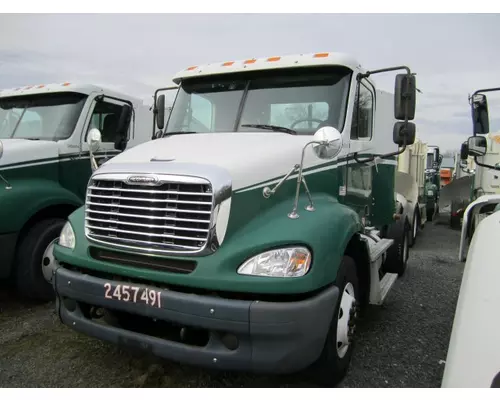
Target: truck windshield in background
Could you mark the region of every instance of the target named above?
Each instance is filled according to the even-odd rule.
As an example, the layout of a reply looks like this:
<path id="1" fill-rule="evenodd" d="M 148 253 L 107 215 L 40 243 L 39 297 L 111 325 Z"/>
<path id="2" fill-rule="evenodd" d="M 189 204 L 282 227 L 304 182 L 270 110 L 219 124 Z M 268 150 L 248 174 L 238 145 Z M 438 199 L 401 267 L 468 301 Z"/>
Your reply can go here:
<path id="1" fill-rule="evenodd" d="M 426 169 L 433 169 L 434 167 L 434 153 L 428 153 L 427 156 L 427 162 Z"/>
<path id="2" fill-rule="evenodd" d="M 87 97 L 86 95 L 77 93 L 45 93 L 42 95 L 22 96 L 5 98 L 0 98 L 0 139 L 7 139 L 11 138 L 18 139 L 45 140 L 59 140 L 66 139 L 72 134 L 81 112 Z"/>
<path id="3" fill-rule="evenodd" d="M 287 72 L 283 71 L 250 72 L 242 79 L 241 73 L 236 74 L 238 78 L 221 75 L 209 78 L 194 78 L 184 81 L 180 88 L 166 128 L 165 134 L 189 132 L 203 133 L 214 132 L 248 132 L 261 131 L 266 128 L 245 125 L 258 125 L 279 127 L 294 131 L 302 135 L 313 135 L 319 127 L 328 125 L 342 131 L 344 126 L 349 87 L 352 71 L 343 67 L 331 67 L 326 69 L 310 68 L 295 68 Z"/>

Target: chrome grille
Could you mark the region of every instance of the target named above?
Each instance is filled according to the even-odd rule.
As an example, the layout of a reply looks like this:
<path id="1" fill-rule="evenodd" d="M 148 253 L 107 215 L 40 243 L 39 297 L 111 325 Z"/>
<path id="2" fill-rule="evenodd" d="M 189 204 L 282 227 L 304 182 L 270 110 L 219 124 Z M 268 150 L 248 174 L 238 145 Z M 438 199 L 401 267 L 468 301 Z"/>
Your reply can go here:
<path id="1" fill-rule="evenodd" d="M 122 179 L 103 175 L 92 178 L 87 189 L 85 224 L 87 237 L 92 240 L 121 247 L 156 252 L 199 252 L 208 244 L 213 204 L 213 191 L 208 181 L 186 177 L 187 182 L 165 179 L 154 185 L 127 183 L 126 176 Z"/>

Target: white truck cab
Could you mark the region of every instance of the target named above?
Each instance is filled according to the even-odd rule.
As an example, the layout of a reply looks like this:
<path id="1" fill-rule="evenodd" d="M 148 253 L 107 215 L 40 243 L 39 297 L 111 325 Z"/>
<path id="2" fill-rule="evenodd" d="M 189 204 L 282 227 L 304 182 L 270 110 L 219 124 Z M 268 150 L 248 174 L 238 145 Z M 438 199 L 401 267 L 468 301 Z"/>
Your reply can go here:
<path id="1" fill-rule="evenodd" d="M 468 205 L 464 213 L 459 250 L 459 260 L 466 262 L 457 304 L 442 383 L 442 387 L 473 387 L 477 388 L 500 387 L 500 321 L 497 315 L 500 304 L 500 293 L 498 286 L 500 275 L 498 244 L 500 239 L 500 193 L 482 194 Z M 469 138 L 466 146 L 462 148 L 462 158 L 472 155 L 477 166 L 496 174 L 500 174 L 499 164 L 490 164 L 484 157 L 488 152 L 488 146 L 493 143 L 484 136 L 489 130 L 488 110 L 485 95 L 478 93 L 500 90 L 499 88 L 476 91 L 471 101 L 474 126 L 474 135 Z M 471 240 L 466 252 L 467 238 Z"/>

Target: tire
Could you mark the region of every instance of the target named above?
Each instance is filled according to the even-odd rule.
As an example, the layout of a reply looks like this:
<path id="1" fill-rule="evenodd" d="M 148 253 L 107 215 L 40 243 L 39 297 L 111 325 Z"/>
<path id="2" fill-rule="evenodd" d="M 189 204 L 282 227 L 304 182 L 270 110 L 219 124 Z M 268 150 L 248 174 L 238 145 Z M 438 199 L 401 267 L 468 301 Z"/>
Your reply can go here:
<path id="1" fill-rule="evenodd" d="M 459 209 L 460 209 L 461 202 L 459 202 L 455 200 L 453 200 L 451 205 L 450 220 L 450 228 L 456 230 L 460 230 L 460 225 L 461 227 L 460 220 L 461 219 L 460 215 L 452 215 Z"/>
<path id="2" fill-rule="evenodd" d="M 409 247 L 413 247 L 416 242 L 418 234 L 418 232 L 420 224 L 420 219 L 418 213 L 418 205 L 417 203 L 413 216 L 413 223 L 411 231 L 411 236 L 410 234 L 411 240 L 409 244 Z"/>
<path id="3" fill-rule="evenodd" d="M 387 251 L 387 257 L 383 267 L 384 272 L 389 273 L 396 273 L 400 276 L 403 276 L 406 270 L 408 258 L 409 258 L 409 243 L 411 239 L 410 225 L 407 219 L 403 220 L 399 220 L 395 223 L 389 226 L 387 238 L 395 240 L 393 244 Z"/>
<path id="4" fill-rule="evenodd" d="M 435 207 L 434 206 L 431 208 L 427 208 L 426 211 L 427 221 L 432 221 L 434 216 L 435 211 Z"/>
<path id="5" fill-rule="evenodd" d="M 330 326 L 322 352 L 317 361 L 310 367 L 309 371 L 314 382 L 322 386 L 335 387 L 344 379 L 347 374 L 351 360 L 355 342 L 354 344 L 353 338 L 356 325 L 356 320 L 359 314 L 358 300 L 360 296 L 356 265 L 353 259 L 348 256 L 344 256 L 341 263 L 336 279 L 335 284 L 339 289 L 339 297 L 334 312 Z M 348 346 L 338 349 L 339 337 L 344 336 L 342 341 Z M 349 293 L 355 295 L 353 300 L 349 295 Z M 342 335 L 341 331 L 346 332 L 346 335 Z M 344 329 L 337 329 L 344 325 Z"/>
<path id="6" fill-rule="evenodd" d="M 48 250 L 53 241 L 58 238 L 66 220 L 58 218 L 51 218 L 37 223 L 31 228 L 20 242 L 17 249 L 14 275 L 17 289 L 22 296 L 33 300 L 48 301 L 53 300 L 55 296 L 52 286 L 44 277 L 42 262 L 44 262 L 44 253 Z M 53 260 L 46 256 L 45 262 Z"/>

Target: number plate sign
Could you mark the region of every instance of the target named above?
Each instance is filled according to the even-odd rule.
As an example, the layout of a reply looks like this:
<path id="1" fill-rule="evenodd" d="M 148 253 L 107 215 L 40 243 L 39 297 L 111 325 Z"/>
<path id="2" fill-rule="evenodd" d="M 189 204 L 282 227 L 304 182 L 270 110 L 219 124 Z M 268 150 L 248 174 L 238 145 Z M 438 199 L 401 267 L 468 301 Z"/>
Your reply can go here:
<path id="1" fill-rule="evenodd" d="M 161 308 L 161 291 L 130 285 L 113 285 L 107 282 L 103 284 L 104 290 L 104 297 L 107 299 L 111 299 L 125 302 L 138 303 L 142 303 L 152 307 Z"/>

